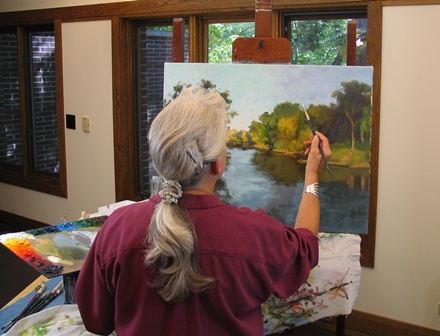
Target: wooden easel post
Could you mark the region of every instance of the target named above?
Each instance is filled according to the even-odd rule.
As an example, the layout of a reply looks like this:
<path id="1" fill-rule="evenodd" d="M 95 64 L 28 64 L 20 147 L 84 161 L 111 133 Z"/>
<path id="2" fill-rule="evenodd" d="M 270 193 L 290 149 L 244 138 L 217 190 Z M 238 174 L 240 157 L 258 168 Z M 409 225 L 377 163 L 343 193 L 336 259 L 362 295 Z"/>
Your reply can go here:
<path id="1" fill-rule="evenodd" d="M 255 0 L 255 37 L 272 37 L 271 31 L 272 29 L 272 0 Z"/>
<path id="2" fill-rule="evenodd" d="M 255 38 L 237 38 L 232 45 L 232 62 L 243 63 L 280 63 L 289 64 L 291 60 L 291 44 L 289 40 L 285 38 L 272 38 L 272 0 L 255 0 L 256 9 L 255 10 Z"/>
<path id="3" fill-rule="evenodd" d="M 356 21 L 352 20 L 348 20 L 347 31 L 347 65 L 352 66 L 352 65 L 356 65 L 356 28 L 357 26 Z"/>
<path id="4" fill-rule="evenodd" d="M 173 28 L 172 51 L 172 62 L 184 62 L 184 57 L 185 35 L 185 20 L 182 18 L 177 18 L 173 19 Z"/>

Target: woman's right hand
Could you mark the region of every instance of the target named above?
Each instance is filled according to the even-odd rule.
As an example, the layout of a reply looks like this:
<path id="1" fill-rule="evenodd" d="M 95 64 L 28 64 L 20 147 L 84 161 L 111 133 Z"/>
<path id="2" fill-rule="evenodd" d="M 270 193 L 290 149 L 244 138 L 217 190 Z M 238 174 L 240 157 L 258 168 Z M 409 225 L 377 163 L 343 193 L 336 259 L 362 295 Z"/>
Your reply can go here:
<path id="1" fill-rule="evenodd" d="M 328 138 L 321 133 L 316 131 L 316 135 L 311 140 L 303 142 L 307 148 L 305 152 L 308 156 L 306 168 L 306 173 L 318 173 L 319 169 L 323 166 L 324 162 L 318 146 L 320 144 L 323 150 L 323 152 L 327 160 L 331 158 L 331 150 Z"/>

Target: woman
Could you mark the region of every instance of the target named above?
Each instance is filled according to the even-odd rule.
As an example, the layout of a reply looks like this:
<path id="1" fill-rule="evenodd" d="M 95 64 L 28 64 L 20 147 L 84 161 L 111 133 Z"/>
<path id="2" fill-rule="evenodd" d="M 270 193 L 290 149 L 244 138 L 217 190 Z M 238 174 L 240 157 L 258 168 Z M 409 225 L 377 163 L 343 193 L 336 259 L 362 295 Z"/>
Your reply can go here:
<path id="1" fill-rule="evenodd" d="M 306 143 L 308 158 L 305 173 L 305 187 L 294 228 L 285 226 L 260 210 L 254 211 L 225 204 L 214 193 L 215 184 L 226 168 L 226 103 L 219 94 L 197 87 L 191 87 L 185 90 L 158 115 L 151 126 L 149 136 L 151 158 L 155 169 L 163 178 L 162 190 L 147 202 L 141 202 L 118 209 L 108 218 L 94 242 L 79 276 L 75 292 L 77 302 L 86 328 L 93 333 L 108 334 L 115 330 L 118 336 L 129 335 L 263 335 L 263 324 L 261 305 L 273 293 L 282 299 L 292 295 L 307 278 L 310 271 L 318 263 L 318 244 L 316 235 L 318 231 L 320 214 L 319 201 L 318 172 L 323 161 L 317 146 L 320 142 L 328 159 L 331 153 L 327 138 L 320 133 Z"/>

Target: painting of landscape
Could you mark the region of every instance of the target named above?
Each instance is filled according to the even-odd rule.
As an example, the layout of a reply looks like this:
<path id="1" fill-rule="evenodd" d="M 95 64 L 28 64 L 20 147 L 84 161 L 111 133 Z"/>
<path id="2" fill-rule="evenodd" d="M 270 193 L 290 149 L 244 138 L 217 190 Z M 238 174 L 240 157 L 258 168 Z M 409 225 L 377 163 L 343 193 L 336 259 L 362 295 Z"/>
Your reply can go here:
<path id="1" fill-rule="evenodd" d="M 229 119 L 228 132 L 228 155 L 227 168 L 216 187 L 216 192 L 226 203 L 255 209 L 260 208 L 287 225 L 293 226 L 304 186 L 304 172 L 306 160 L 303 142 L 310 139 L 310 129 L 304 112 L 306 108 L 316 130 L 326 135 L 330 139 L 333 154 L 328 163 L 334 178 L 334 183 L 324 168 L 320 174 L 321 204 L 321 232 L 367 233 L 368 229 L 371 130 L 371 116 L 373 67 L 275 65 L 247 64 L 165 63 L 164 104 L 170 103 L 186 86 L 198 85 L 219 92 L 227 102 Z"/>

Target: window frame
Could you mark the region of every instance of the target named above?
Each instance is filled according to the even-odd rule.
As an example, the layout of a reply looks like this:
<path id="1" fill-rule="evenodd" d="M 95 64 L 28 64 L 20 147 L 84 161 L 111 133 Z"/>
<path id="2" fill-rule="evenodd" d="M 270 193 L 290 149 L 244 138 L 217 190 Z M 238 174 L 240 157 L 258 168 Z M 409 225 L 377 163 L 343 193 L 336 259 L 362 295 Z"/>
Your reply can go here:
<path id="1" fill-rule="evenodd" d="M 0 163 L 0 182 L 9 184 L 65 198 L 67 198 L 67 187 L 66 164 L 64 120 L 62 63 L 61 34 L 61 20 L 55 20 L 50 23 L 40 23 L 28 26 L 20 25 L 13 27 L 1 28 L 2 31 L 17 31 L 18 47 L 19 81 L 19 92 L 21 127 L 21 139 L 23 151 L 22 157 L 23 161 L 22 170 L 4 163 Z M 33 140 L 29 138 L 26 129 L 32 122 L 28 120 L 33 117 L 29 109 L 30 102 L 28 98 L 32 93 L 28 92 L 33 84 L 28 82 L 28 77 L 24 74 L 29 71 L 29 66 L 25 61 L 25 48 L 24 44 L 28 42 L 29 33 L 43 29 L 49 28 L 53 29 L 55 38 L 55 55 L 57 110 L 58 152 L 59 166 L 59 173 L 56 175 L 40 171 L 36 171 L 31 168 L 33 160 L 31 151 L 29 150 L 30 144 Z"/>
<path id="2" fill-rule="evenodd" d="M 145 111 L 141 111 L 142 107 L 141 98 L 138 94 L 142 89 L 140 74 L 136 72 L 141 68 L 142 64 L 141 48 L 139 38 L 140 32 L 142 28 L 151 27 L 156 27 L 160 26 L 173 28 L 173 19 L 149 20 L 136 20 L 131 22 L 133 57 L 133 75 L 133 91 L 132 95 L 133 97 L 133 139 L 134 160 L 133 164 L 134 168 L 134 192 L 142 199 L 150 198 L 150 190 L 149 181 L 142 181 L 142 169 L 150 170 L 152 167 L 142 167 L 142 156 L 140 153 L 142 150 L 142 146 L 147 144 L 143 142 L 150 125 L 147 125 L 146 130 L 142 128 L 142 117 L 145 116 L 150 117 L 150 114 Z M 147 190 L 142 190 L 142 185 L 148 184 Z M 169 56 L 169 61 L 172 61 L 172 54 L 165 56 L 165 58 Z M 144 87 L 143 90 L 148 91 L 148 88 Z M 148 178 L 151 172 L 152 171 L 148 171 Z M 161 100 L 161 104 L 163 104 L 163 100 Z M 172 35 L 172 28 L 170 31 Z M 151 84 L 147 84 L 149 87 Z"/>
<path id="3" fill-rule="evenodd" d="M 372 128 L 370 176 L 370 200 L 368 234 L 361 235 L 361 265 L 374 268 L 375 250 L 376 222 L 378 157 L 380 92 L 382 15 L 381 4 L 375 1 L 371 1 L 357 6 L 345 3 L 340 3 L 330 8 L 322 4 L 315 4 L 308 6 L 293 5 L 289 6 L 274 6 L 273 11 L 272 29 L 273 35 L 278 37 L 283 36 L 283 14 L 296 12 L 323 12 L 357 10 L 366 10 L 368 22 L 368 39 L 367 64 L 374 67 L 373 81 Z M 221 22 L 236 22 L 254 16 L 254 11 L 238 14 L 232 9 L 230 13 L 224 12 L 213 15 L 190 15 L 188 19 L 190 28 L 189 36 L 190 40 L 190 62 L 207 62 L 207 27 L 208 23 Z M 125 199 L 140 200 L 140 197 L 133 192 L 133 187 L 122 182 L 131 180 L 133 186 L 133 170 L 117 169 L 115 177 L 117 185 L 117 202 Z M 114 99 L 119 102 L 122 98 L 123 92 L 129 88 L 120 81 L 123 76 L 117 80 Z M 118 55 L 114 55 L 113 59 L 127 60 L 131 57 L 128 49 L 121 53 L 122 45 L 113 48 Z M 129 151 L 133 150 L 132 140 L 128 139 L 119 144 L 118 148 L 124 148 Z M 120 19 L 119 21 L 114 20 L 115 26 L 115 31 L 119 31 L 119 27 L 126 25 L 129 20 Z M 121 162 L 121 153 L 115 150 L 115 163 Z M 119 71 L 125 72 L 126 64 L 117 63 L 114 67 L 120 67 Z M 122 41 L 122 36 L 129 32 L 121 30 L 117 38 Z M 120 110 L 115 121 L 123 119 Z M 129 167 L 134 163 L 126 161 L 125 167 Z M 115 135 L 124 131 L 115 129 Z M 130 95 L 133 91 L 125 92 Z M 175 18 L 180 13 L 175 13 Z M 115 149 L 117 145 L 115 141 Z"/>
<path id="4" fill-rule="evenodd" d="M 283 32 L 283 36 L 287 38 L 290 41 L 292 41 L 292 36 L 290 26 L 293 21 L 321 20 L 324 19 L 330 20 L 349 19 L 367 19 L 367 9 L 347 10 L 340 10 L 328 11 L 315 11 L 299 13 L 283 13 L 282 18 Z"/>
<path id="5" fill-rule="evenodd" d="M 202 39 L 202 56 L 201 60 L 194 62 L 208 63 L 209 46 L 208 42 L 209 34 L 209 30 L 208 26 L 211 24 L 215 24 L 222 23 L 220 24 L 230 23 L 251 22 L 255 19 L 254 15 L 232 15 L 230 16 L 219 16 L 214 18 L 212 17 L 201 18 L 202 24 L 202 29 L 201 33 L 203 38 Z M 232 44 L 231 47 L 232 50 Z"/>
<path id="6" fill-rule="evenodd" d="M 379 5 L 374 3 L 364 7 L 352 8 L 339 8 L 332 10 L 304 11 L 296 13 L 288 12 L 283 12 L 281 22 L 283 31 L 289 40 L 290 32 L 286 32 L 289 20 L 285 18 L 296 19 L 319 19 L 323 14 L 331 18 L 343 18 L 348 14 L 354 14 L 353 17 L 359 17 L 361 12 L 366 12 L 367 22 L 367 35 L 368 41 L 366 65 L 374 67 L 373 76 L 373 93 L 372 113 L 371 146 L 370 150 L 371 154 L 370 163 L 369 201 L 368 234 L 361 234 L 361 262 L 362 266 L 374 268 L 377 206 L 378 164 L 379 128 L 380 88 L 380 73 L 381 57 L 380 53 L 381 43 L 381 33 L 382 17 L 378 13 Z"/>

